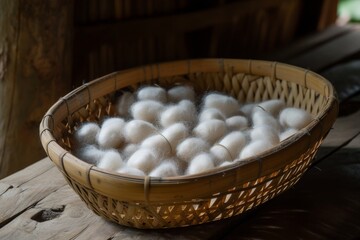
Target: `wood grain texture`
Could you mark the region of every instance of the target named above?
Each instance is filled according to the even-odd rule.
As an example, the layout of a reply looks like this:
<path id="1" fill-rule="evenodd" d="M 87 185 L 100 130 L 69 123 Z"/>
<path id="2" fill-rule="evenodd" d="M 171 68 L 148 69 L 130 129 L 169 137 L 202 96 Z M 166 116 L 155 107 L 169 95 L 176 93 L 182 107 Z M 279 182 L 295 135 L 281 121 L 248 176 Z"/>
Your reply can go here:
<path id="1" fill-rule="evenodd" d="M 38 126 L 45 111 L 61 96 L 70 90 L 71 61 L 72 9 L 72 0 L 62 1 L 58 0 L 46 1 L 37 0 L 33 1 L 11 0 L 0 1 L 0 150 L 0 178 L 1 178 L 26 166 L 45 156 L 44 152 L 38 139 Z"/>
<path id="2" fill-rule="evenodd" d="M 327 42 L 312 50 L 296 56 L 286 60 L 287 63 L 316 71 L 322 70 L 340 61 L 341 60 L 360 52 L 360 30 L 354 30 L 337 38 L 332 41 Z"/>
<path id="3" fill-rule="evenodd" d="M 1 185 L 5 186 L 6 190 L 1 193 L 0 198 L 1 213 L 0 216 L 0 227 L 7 224 L 13 218 L 30 208 L 35 204 L 50 194 L 66 184 L 63 178 L 59 176 L 58 171 L 52 164 L 49 169 L 49 160 L 46 160 L 34 165 L 19 173 L 16 178 L 12 176 L 1 181 Z"/>

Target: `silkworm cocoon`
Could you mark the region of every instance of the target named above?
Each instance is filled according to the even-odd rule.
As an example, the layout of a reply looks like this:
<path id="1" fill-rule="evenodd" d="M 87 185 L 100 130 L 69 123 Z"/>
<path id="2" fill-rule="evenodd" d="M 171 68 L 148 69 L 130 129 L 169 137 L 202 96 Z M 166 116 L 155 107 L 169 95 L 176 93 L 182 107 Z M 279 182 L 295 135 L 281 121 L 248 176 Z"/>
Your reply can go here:
<path id="1" fill-rule="evenodd" d="M 249 126 L 248 120 L 246 117 L 242 116 L 232 116 L 234 117 L 227 118 L 225 121 L 227 128 L 231 131 L 237 131 L 247 129 Z"/>
<path id="2" fill-rule="evenodd" d="M 240 106 L 238 102 L 235 98 L 216 93 L 210 93 L 212 94 L 207 95 L 203 101 L 204 103 L 204 107 L 207 108 L 215 108 L 222 112 L 226 117 L 229 117 L 234 115 L 238 113 L 239 111 Z"/>
<path id="3" fill-rule="evenodd" d="M 244 146 L 245 146 L 246 142 L 246 138 L 244 134 L 242 132 L 238 131 L 234 131 L 225 136 L 219 143 L 221 145 L 227 148 L 227 149 L 234 158 L 236 158 L 236 157 Z"/>
<path id="4" fill-rule="evenodd" d="M 124 92 L 118 99 L 116 104 L 116 108 L 118 113 L 120 116 L 125 118 L 128 117 L 130 108 L 131 106 L 135 101 L 135 99 L 134 94 L 133 94 L 130 92 Z"/>
<path id="5" fill-rule="evenodd" d="M 195 93 L 193 87 L 187 86 L 176 86 L 168 90 L 168 101 L 171 102 L 178 102 L 185 99 L 189 100 L 193 102 L 195 101 Z"/>
<path id="6" fill-rule="evenodd" d="M 139 149 L 139 145 L 137 144 L 127 144 L 122 150 L 121 152 L 125 159 L 129 157 L 136 151 Z"/>
<path id="7" fill-rule="evenodd" d="M 189 164 L 189 165 L 186 171 L 186 174 L 190 175 L 191 174 L 196 174 L 213 169 L 215 167 L 214 162 L 213 156 L 211 154 L 207 153 L 200 153 L 200 154 L 194 157 Z"/>
<path id="8" fill-rule="evenodd" d="M 203 122 L 200 122 L 193 130 L 193 134 L 197 137 L 201 138 L 206 141 L 212 144 L 225 135 L 225 134 L 227 130 L 225 122 L 220 120 L 215 119 L 211 119 Z"/>
<path id="9" fill-rule="evenodd" d="M 94 145 L 87 145 L 83 147 L 76 151 L 75 155 L 82 160 L 90 164 L 92 164 L 97 165 L 97 164 L 104 155 L 105 153 L 105 151 L 101 150 Z"/>
<path id="10" fill-rule="evenodd" d="M 125 125 L 124 119 L 120 118 L 107 118 L 103 123 L 100 130 L 97 141 L 100 147 L 105 148 L 118 148 L 123 144 L 125 140 L 123 134 L 123 129 Z"/>
<path id="11" fill-rule="evenodd" d="M 194 104 L 187 100 L 183 100 L 176 105 L 175 105 L 167 107 L 162 113 L 160 119 L 160 124 L 164 127 L 168 127 L 173 124 L 181 122 L 186 124 L 188 125 L 192 125 L 196 120 L 196 109 L 194 105 Z"/>
<path id="12" fill-rule="evenodd" d="M 145 174 L 150 172 L 160 161 L 156 154 L 153 150 L 146 148 L 141 148 L 134 153 L 133 153 L 131 157 L 129 158 L 127 162 L 127 166 L 130 167 L 136 168 L 144 172 Z"/>
<path id="13" fill-rule="evenodd" d="M 192 137 L 186 139 L 179 144 L 176 149 L 176 154 L 179 159 L 183 161 L 188 162 L 194 157 L 200 153 L 202 152 L 206 152 L 208 151 L 210 147 L 208 143 L 203 140 L 199 138 Z"/>
<path id="14" fill-rule="evenodd" d="M 124 130 L 124 135 L 127 142 L 134 143 L 139 143 L 149 136 L 157 132 L 157 128 L 152 124 L 148 122 L 141 120 L 132 120 L 127 123 L 126 124 Z"/>
<path id="15" fill-rule="evenodd" d="M 210 154 L 211 152 L 213 154 L 215 158 L 215 162 L 217 165 L 225 161 L 232 161 L 237 158 L 238 155 L 241 150 L 245 145 L 246 143 L 246 139 L 245 135 L 241 132 L 240 131 L 236 131 L 230 133 L 223 138 L 219 143 L 214 145 L 210 150 Z"/>
<path id="16" fill-rule="evenodd" d="M 229 152 L 225 147 L 218 145 L 215 144 L 215 145 L 210 148 L 210 152 L 214 157 L 214 163 L 215 165 L 219 165 L 223 163 L 224 162 L 229 161 L 233 161 L 233 157 L 231 156 Z"/>
<path id="17" fill-rule="evenodd" d="M 255 103 L 247 103 L 249 104 L 244 104 L 240 109 L 240 110 L 245 116 L 250 117 L 252 116 L 253 111 L 257 104 Z"/>
<path id="18" fill-rule="evenodd" d="M 262 140 L 256 140 L 251 142 L 243 148 L 244 149 L 240 152 L 239 157 L 240 160 L 258 155 L 273 147 L 273 146 L 270 142 Z"/>
<path id="19" fill-rule="evenodd" d="M 141 120 L 153 123 L 155 123 L 158 118 L 163 110 L 165 106 L 161 103 L 156 101 L 150 100 L 145 100 L 143 101 L 139 101 L 134 103 L 131 107 L 131 114 L 134 119 Z"/>
<path id="20" fill-rule="evenodd" d="M 298 130 L 293 128 L 289 128 L 287 129 L 281 133 L 280 134 L 280 141 L 282 141 L 290 137 L 298 132 Z"/>
<path id="21" fill-rule="evenodd" d="M 182 123 L 176 123 L 167 128 L 162 131 L 162 135 L 167 139 L 171 146 L 172 150 L 175 150 L 177 146 L 181 141 L 189 136 L 189 131 L 187 127 Z"/>
<path id="22" fill-rule="evenodd" d="M 105 152 L 105 153 L 96 166 L 103 169 L 115 171 L 120 168 L 124 166 L 124 164 L 123 160 L 121 156 L 118 151 L 113 150 L 109 150 Z"/>
<path id="23" fill-rule="evenodd" d="M 252 119 L 253 127 L 256 128 L 256 127 L 264 125 L 269 126 L 274 129 L 278 132 L 280 132 L 281 128 L 281 127 L 277 119 L 275 118 L 270 114 L 262 110 L 260 111 L 254 111 L 252 115 Z"/>
<path id="24" fill-rule="evenodd" d="M 175 162 L 171 161 L 164 161 L 158 166 L 153 169 L 149 174 L 149 176 L 154 177 L 169 177 L 178 176 L 179 174 L 179 169 Z"/>
<path id="25" fill-rule="evenodd" d="M 285 108 L 284 110 L 280 112 L 279 119 L 281 125 L 285 127 L 298 129 L 299 130 L 307 126 L 313 119 L 313 117 L 309 113 L 304 110 L 297 108 Z"/>
<path id="26" fill-rule="evenodd" d="M 221 167 L 228 166 L 233 164 L 235 162 L 226 161 L 224 162 L 223 162 L 218 166 Z"/>
<path id="27" fill-rule="evenodd" d="M 225 116 L 219 110 L 215 108 L 206 108 L 202 110 L 199 115 L 199 122 L 201 122 L 212 119 L 225 120 Z"/>
<path id="28" fill-rule="evenodd" d="M 180 106 L 185 109 L 189 112 L 193 114 L 191 115 L 196 115 L 197 113 L 196 107 L 194 103 L 192 101 L 188 100 L 182 100 L 177 104 Z"/>
<path id="29" fill-rule="evenodd" d="M 141 144 L 141 148 L 147 148 L 153 150 L 153 152 L 155 152 L 157 156 L 163 157 L 167 157 L 171 154 L 173 150 L 169 141 L 163 136 L 159 134 L 157 135 L 153 135 L 145 139 Z"/>
<path id="30" fill-rule="evenodd" d="M 267 112 L 272 115 L 272 116 L 277 117 L 281 110 L 285 108 L 286 105 L 284 101 L 282 100 L 276 99 L 272 99 L 274 100 L 268 100 L 257 104 L 254 109 L 255 111 L 260 110 L 260 111 L 262 110 Z"/>
<path id="31" fill-rule="evenodd" d="M 145 173 L 142 171 L 136 168 L 131 167 L 127 166 L 125 166 L 117 170 L 118 173 L 130 175 L 139 176 L 145 176 Z"/>
<path id="32" fill-rule="evenodd" d="M 157 101 L 162 103 L 166 103 L 167 101 L 167 94 L 166 90 L 160 87 L 150 86 L 149 86 L 141 88 L 138 92 L 137 95 L 138 100 L 142 101 L 143 100 L 150 100 Z"/>
<path id="33" fill-rule="evenodd" d="M 251 139 L 254 140 L 262 140 L 267 141 L 273 145 L 275 145 L 279 143 L 280 141 L 279 136 L 277 131 L 270 126 L 266 125 L 260 125 L 251 130 L 250 135 Z"/>
<path id="34" fill-rule="evenodd" d="M 91 122 L 86 122 L 88 123 L 83 123 L 80 127 L 75 133 L 75 138 L 78 143 L 82 145 L 93 144 L 97 143 L 96 142 L 97 137 L 100 131 L 100 128 L 98 124 Z"/>

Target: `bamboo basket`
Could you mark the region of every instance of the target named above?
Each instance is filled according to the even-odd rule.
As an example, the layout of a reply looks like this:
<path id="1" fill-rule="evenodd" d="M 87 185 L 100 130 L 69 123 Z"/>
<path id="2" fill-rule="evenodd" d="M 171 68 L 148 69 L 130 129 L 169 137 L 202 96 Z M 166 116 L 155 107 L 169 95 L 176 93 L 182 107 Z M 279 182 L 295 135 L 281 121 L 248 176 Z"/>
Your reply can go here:
<path id="1" fill-rule="evenodd" d="M 332 85 L 322 77 L 310 71 L 281 63 L 253 60 L 217 59 L 198 59 L 143 66 L 110 74 L 79 87 L 62 98 L 52 106 L 44 116 L 40 125 L 40 136 L 43 147 L 49 157 L 62 173 L 69 184 L 86 204 L 97 214 L 118 224 L 139 228 L 168 228 L 194 225 L 222 219 L 241 214 L 273 198 L 295 184 L 311 164 L 317 150 L 336 119 L 338 108 L 338 102 Z M 99 121 L 105 116 L 114 115 L 114 101 L 123 90 L 134 91 L 142 84 L 157 84 L 166 88 L 180 81 L 191 82 L 198 94 L 214 90 L 229 94 L 236 98 L 241 102 L 256 102 L 271 99 L 283 99 L 288 106 L 301 107 L 316 117 L 305 129 L 284 141 L 274 148 L 259 155 L 233 165 L 215 169 L 201 174 L 166 178 L 135 177 L 100 169 L 77 158 L 72 153 L 74 147 L 72 137 L 75 129 L 84 121 Z"/>

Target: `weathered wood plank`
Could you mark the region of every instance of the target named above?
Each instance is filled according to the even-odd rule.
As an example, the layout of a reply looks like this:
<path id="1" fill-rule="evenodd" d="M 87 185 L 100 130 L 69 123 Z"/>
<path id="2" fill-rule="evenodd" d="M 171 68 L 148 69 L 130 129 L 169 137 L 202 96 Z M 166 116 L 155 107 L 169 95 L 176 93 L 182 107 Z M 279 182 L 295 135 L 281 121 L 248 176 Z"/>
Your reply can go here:
<path id="1" fill-rule="evenodd" d="M 319 162 L 323 161 L 337 151 L 346 145 L 360 134 L 360 124 L 357 123 L 360 118 L 360 111 L 358 111 L 348 116 L 338 118 L 334 124 L 328 135 L 323 142 L 318 151 L 314 160 L 313 166 Z"/>
<path id="2" fill-rule="evenodd" d="M 9 176 L 5 178 L 0 180 L 0 183 L 4 183 L 9 184 L 14 186 L 18 186 L 22 184 L 31 180 L 32 179 L 37 177 L 43 173 L 51 169 L 56 167 L 51 161 L 49 158 L 45 158 L 19 171 L 15 174 L 9 175 Z"/>
<path id="3" fill-rule="evenodd" d="M 292 58 L 286 60 L 287 63 L 317 71 L 321 70 L 345 58 L 360 52 L 360 31 L 355 30 L 347 34 L 341 36 L 337 38 L 332 41 L 325 43 L 313 50 L 302 54 Z M 338 50 L 341 49 L 341 51 Z"/>
<path id="4" fill-rule="evenodd" d="M 352 138 L 353 138 L 358 134 L 360 133 L 360 125 L 358 122 L 360 118 L 360 111 L 355 112 L 355 113 L 348 116 L 338 118 L 335 122 L 327 137 L 326 137 L 321 146 L 324 147 L 338 147 L 340 146 Z"/>
<path id="5" fill-rule="evenodd" d="M 39 202 L 22 213 L 12 221 L 0 229 L 0 239 L 76 239 L 159 239 L 208 239 L 220 235 L 223 231 L 231 226 L 231 220 L 224 221 L 186 228 L 161 230 L 139 230 L 117 225 L 102 218 L 96 215 L 86 207 L 85 203 L 81 201 L 77 194 L 67 185 L 53 191 Z M 53 177 L 58 178 L 59 172 L 49 172 L 44 173 Z"/>
<path id="6" fill-rule="evenodd" d="M 307 36 L 301 39 L 290 45 L 263 57 L 265 59 L 273 60 L 278 61 L 286 61 L 286 60 L 302 53 L 308 52 L 322 44 L 326 42 L 334 39 L 349 32 L 352 28 L 345 26 L 338 26 L 334 25 L 327 28 L 323 31 Z"/>
<path id="7" fill-rule="evenodd" d="M 23 178 L 21 174 L 15 174 L 1 183 L 10 185 L 7 190 L 0 195 L 0 227 L 8 222 L 22 212 L 48 195 L 52 192 L 56 191 L 60 187 L 66 185 L 66 183 L 62 176 L 59 173 L 58 169 L 53 167 L 43 172 L 34 177 L 30 177 L 36 175 L 37 163 L 31 167 L 21 173 L 25 175 L 25 179 L 23 181 L 15 180 Z M 43 159 L 39 164 L 39 168 L 43 167 Z M 13 182 L 8 180 L 13 178 Z M 23 172 L 30 172 L 26 174 Z"/>

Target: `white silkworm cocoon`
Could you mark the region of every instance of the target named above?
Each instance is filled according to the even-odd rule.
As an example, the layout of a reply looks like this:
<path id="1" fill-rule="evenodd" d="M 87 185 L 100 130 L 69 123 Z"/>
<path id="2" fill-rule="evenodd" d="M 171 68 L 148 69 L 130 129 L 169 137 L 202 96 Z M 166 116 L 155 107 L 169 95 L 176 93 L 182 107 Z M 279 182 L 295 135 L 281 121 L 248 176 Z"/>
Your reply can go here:
<path id="1" fill-rule="evenodd" d="M 226 161 L 224 162 L 223 162 L 218 166 L 221 167 L 228 166 L 233 164 L 235 162 Z"/>
<path id="2" fill-rule="evenodd" d="M 287 129 L 281 133 L 280 134 L 280 141 L 284 141 L 286 139 L 290 137 L 298 132 L 298 130 L 293 128 L 289 128 Z"/>
<path id="3" fill-rule="evenodd" d="M 261 110 L 265 111 L 275 117 L 277 117 L 281 110 L 285 108 L 286 105 L 284 101 L 282 100 L 276 99 L 272 99 L 274 100 L 269 100 L 256 104 L 254 111 Z"/>
<path id="4" fill-rule="evenodd" d="M 257 105 L 256 103 L 247 103 L 249 104 L 244 104 L 240 109 L 240 111 L 246 115 L 247 117 L 251 117 L 254 109 Z"/>
<path id="5" fill-rule="evenodd" d="M 239 153 L 246 143 L 246 139 L 245 135 L 241 132 L 240 131 L 236 131 L 230 133 L 223 138 L 219 143 L 214 145 L 210 150 L 210 154 L 211 153 L 214 155 L 215 159 L 217 165 L 225 161 L 232 161 L 237 158 Z"/>
<path id="6" fill-rule="evenodd" d="M 183 161 L 188 162 L 194 157 L 200 153 L 202 152 L 206 152 L 208 151 L 210 147 L 208 143 L 203 140 L 199 138 L 192 137 L 186 139 L 179 144 L 176 149 L 176 154 L 179 159 Z"/>
<path id="7" fill-rule="evenodd" d="M 145 100 L 150 100 L 157 101 L 162 103 L 166 103 L 167 101 L 167 94 L 166 90 L 160 87 L 150 86 L 149 86 L 141 88 L 137 93 L 137 96 L 138 100 L 142 101 Z"/>
<path id="8" fill-rule="evenodd" d="M 279 119 L 281 125 L 288 128 L 294 128 L 298 130 L 299 130 L 307 126 L 313 119 L 313 118 L 310 113 L 302 109 L 296 108 L 285 108 L 284 110 L 280 112 Z"/>
<path id="9" fill-rule="evenodd" d="M 131 157 L 129 158 L 127 162 L 127 166 L 131 167 L 136 168 L 144 172 L 145 174 L 150 172 L 155 166 L 159 164 L 160 160 L 157 155 L 153 150 L 146 148 L 141 148 L 134 153 L 133 153 Z"/>
<path id="10" fill-rule="evenodd" d="M 264 125 L 260 125 L 251 130 L 250 135 L 250 136 L 253 141 L 256 140 L 262 140 L 267 141 L 273 145 L 275 145 L 279 143 L 280 141 L 279 136 L 277 131 L 270 126 Z"/>
<path id="11" fill-rule="evenodd" d="M 75 135 L 75 137 L 76 141 L 82 145 L 88 145 L 95 144 L 97 139 L 97 137 L 100 131 L 100 128 L 98 124 L 91 122 L 86 122 L 88 123 L 84 123 L 76 130 Z"/>
<path id="12" fill-rule="evenodd" d="M 197 110 L 195 105 L 192 101 L 188 100 L 182 100 L 177 104 L 182 107 L 192 114 L 193 116 L 197 114 Z"/>
<path id="13" fill-rule="evenodd" d="M 162 135 L 167 139 L 171 146 L 172 150 L 175 150 L 177 146 L 181 141 L 189 136 L 189 131 L 187 127 L 182 123 L 176 123 L 167 128 L 162 131 Z"/>
<path id="14" fill-rule="evenodd" d="M 103 123 L 101 127 L 100 131 L 98 135 L 97 141 L 100 147 L 108 149 L 109 148 L 118 148 L 123 144 L 125 140 L 123 134 L 123 129 L 125 125 L 124 119 L 120 118 L 107 118 Z"/>
<path id="15" fill-rule="evenodd" d="M 128 144 L 125 146 L 124 147 L 121 152 L 125 159 L 129 157 L 136 151 L 139 149 L 139 145 L 137 144 Z"/>
<path id="16" fill-rule="evenodd" d="M 105 151 L 101 150 L 94 145 L 87 145 L 82 148 L 81 148 L 77 151 L 76 152 L 76 156 L 80 159 L 90 164 L 92 164 L 97 165 L 97 164 L 104 155 L 105 153 Z"/>
<path id="17" fill-rule="evenodd" d="M 193 87 L 187 86 L 176 86 L 168 90 L 168 101 L 171 102 L 178 102 L 182 100 L 189 100 L 193 102 L 195 101 L 195 93 Z"/>
<path id="18" fill-rule="evenodd" d="M 136 168 L 131 167 L 127 166 L 125 166 L 117 170 L 118 173 L 130 175 L 139 176 L 145 176 L 145 173 L 142 171 Z"/>
<path id="19" fill-rule="evenodd" d="M 226 96 L 221 94 L 216 93 L 212 93 L 208 95 L 207 95 L 203 101 L 204 103 L 204 108 L 215 108 L 222 112 L 226 117 L 229 117 L 239 113 L 239 111 L 240 105 L 236 99 L 230 96 Z"/>
<path id="20" fill-rule="evenodd" d="M 133 119 L 141 120 L 153 123 L 155 123 L 160 115 L 164 108 L 163 104 L 159 102 L 151 100 L 143 100 L 145 101 L 140 101 L 136 102 L 132 105 L 130 110 L 132 115 Z"/>
<path id="21" fill-rule="evenodd" d="M 239 157 L 240 160 L 258 155 L 272 148 L 273 146 L 270 142 L 262 140 L 256 140 L 251 142 L 243 148 L 244 149 L 240 152 Z"/>
<path id="22" fill-rule="evenodd" d="M 203 122 L 200 122 L 193 130 L 193 134 L 197 137 L 201 138 L 206 141 L 212 144 L 225 135 L 227 128 L 225 122 L 220 120 L 215 119 L 211 119 Z"/>
<path id="23" fill-rule="evenodd" d="M 124 163 L 120 153 L 114 150 L 109 150 L 105 152 L 105 153 L 96 166 L 103 169 L 115 171 L 124 166 Z"/>
<path id="24" fill-rule="evenodd" d="M 264 125 L 269 126 L 274 129 L 278 132 L 280 132 L 281 128 L 281 127 L 277 119 L 275 118 L 270 114 L 262 110 L 258 111 L 254 111 L 252 117 L 253 127 L 256 128 L 256 127 Z"/>
<path id="25" fill-rule="evenodd" d="M 202 110 L 199 115 L 199 122 L 201 122 L 212 119 L 225 120 L 225 116 L 219 110 L 215 108 L 206 108 Z"/>
<path id="26" fill-rule="evenodd" d="M 149 174 L 149 176 L 154 177 L 169 177 L 178 176 L 179 174 L 179 169 L 175 162 L 171 161 L 167 161 L 165 160 L 158 166 L 152 170 Z"/>
<path id="27" fill-rule="evenodd" d="M 139 143 L 149 136 L 157 132 L 157 128 L 152 124 L 148 122 L 141 120 L 130 120 L 125 126 L 124 131 L 124 135 L 127 142 L 134 143 Z"/>
<path id="28" fill-rule="evenodd" d="M 229 161 L 233 161 L 233 157 L 232 157 L 227 149 L 222 146 L 216 144 L 210 148 L 210 152 L 214 157 L 214 161 L 215 165 L 219 165 L 223 163 L 224 162 Z"/>
<path id="29" fill-rule="evenodd" d="M 232 116 L 234 117 L 227 118 L 225 121 L 227 128 L 231 131 L 237 131 L 247 129 L 249 126 L 248 120 L 246 117 L 242 116 Z"/>
<path id="30" fill-rule="evenodd" d="M 135 99 L 134 94 L 133 94 L 130 92 L 124 92 L 118 99 L 116 104 L 116 108 L 118 113 L 120 116 L 125 118 L 128 117 L 130 108 L 131 106 L 135 101 Z"/>
<path id="31" fill-rule="evenodd" d="M 157 156 L 162 157 L 169 157 L 173 150 L 169 141 L 163 136 L 159 134 L 157 135 L 153 135 L 145 139 L 141 144 L 141 148 L 147 148 L 153 150 L 156 154 Z"/>
<path id="32" fill-rule="evenodd" d="M 196 120 L 197 115 L 196 114 L 196 109 L 195 105 L 191 102 L 187 100 L 181 100 L 177 105 L 173 105 L 166 108 L 162 113 L 160 119 L 160 124 L 164 127 L 166 128 L 175 123 L 179 123 L 180 122 L 184 123 L 188 125 L 193 125 Z"/>
<path id="33" fill-rule="evenodd" d="M 194 157 L 190 162 L 188 167 L 186 171 L 186 174 L 190 175 L 191 174 L 196 174 L 213 169 L 215 167 L 214 162 L 213 156 L 211 154 L 207 153 L 200 153 L 200 154 Z"/>

